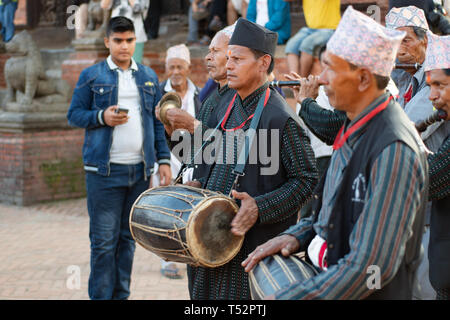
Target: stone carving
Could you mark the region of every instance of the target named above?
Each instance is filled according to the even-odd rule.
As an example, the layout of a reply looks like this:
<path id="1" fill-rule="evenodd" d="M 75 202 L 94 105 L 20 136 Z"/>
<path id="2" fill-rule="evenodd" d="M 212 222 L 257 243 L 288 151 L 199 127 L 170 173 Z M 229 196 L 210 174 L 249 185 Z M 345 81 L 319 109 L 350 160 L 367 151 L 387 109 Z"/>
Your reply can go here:
<path id="1" fill-rule="evenodd" d="M 101 8 L 99 0 L 92 0 L 89 2 L 88 9 L 88 24 L 87 29 L 92 31 L 101 26 L 104 22 L 104 10 Z"/>
<path id="2" fill-rule="evenodd" d="M 56 19 L 56 1 L 52 0 L 41 0 L 41 11 L 40 24 L 43 25 L 51 25 L 55 23 Z"/>
<path id="3" fill-rule="evenodd" d="M 88 22 L 86 30 L 82 35 L 83 38 L 103 38 L 106 28 L 108 22 L 110 17 L 110 10 L 105 10 L 101 8 L 100 4 L 101 0 L 90 0 L 88 7 Z"/>
<path id="4" fill-rule="evenodd" d="M 7 52 L 13 55 L 5 64 L 5 77 L 7 88 L 7 92 L 4 103 L 4 107 L 5 111 L 20 112 L 66 112 L 71 94 L 71 88 L 63 79 L 51 79 L 47 77 L 44 68 L 40 51 L 27 31 L 22 31 L 14 36 L 5 46 Z"/>

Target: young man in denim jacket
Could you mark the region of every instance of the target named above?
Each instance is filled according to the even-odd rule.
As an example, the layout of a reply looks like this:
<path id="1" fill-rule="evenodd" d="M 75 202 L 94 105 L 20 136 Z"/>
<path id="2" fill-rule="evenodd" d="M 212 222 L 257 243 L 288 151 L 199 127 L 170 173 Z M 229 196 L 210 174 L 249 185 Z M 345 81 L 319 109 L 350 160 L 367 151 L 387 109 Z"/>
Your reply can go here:
<path id="1" fill-rule="evenodd" d="M 88 290 L 90 299 L 125 299 L 129 297 L 130 279 L 135 246 L 129 227 L 129 215 L 131 207 L 138 196 L 149 187 L 150 179 L 155 160 L 158 160 L 161 185 L 166 185 L 171 181 L 170 154 L 165 138 L 163 125 L 154 117 L 154 109 L 161 97 L 158 87 L 158 79 L 154 71 L 144 65 L 138 64 L 132 59 L 136 39 L 132 21 L 124 17 L 116 17 L 111 19 L 108 25 L 105 43 L 111 55 L 104 61 L 83 70 L 78 81 L 67 116 L 70 125 L 85 128 L 85 140 L 83 148 L 83 160 L 86 173 L 87 201 L 90 223 L 91 257 L 91 270 Z"/>

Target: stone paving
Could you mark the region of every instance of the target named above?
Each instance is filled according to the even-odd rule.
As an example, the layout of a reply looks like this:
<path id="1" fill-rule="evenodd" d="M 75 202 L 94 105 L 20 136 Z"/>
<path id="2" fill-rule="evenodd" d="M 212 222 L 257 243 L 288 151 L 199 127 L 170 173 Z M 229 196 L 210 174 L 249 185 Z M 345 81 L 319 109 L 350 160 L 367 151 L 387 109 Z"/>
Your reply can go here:
<path id="1" fill-rule="evenodd" d="M 87 287 L 90 268 L 89 263 L 89 251 L 88 225 L 89 221 L 86 206 L 86 199 L 77 199 L 27 207 L 16 207 L 0 203 L 0 299 L 44 300 L 48 299 L 57 300 L 88 300 Z M 179 265 L 184 274 L 182 279 L 169 279 L 162 276 L 160 272 L 160 258 L 136 244 L 136 250 L 133 268 L 130 300 L 176 300 L 189 299 L 185 265 Z M 76 281 L 78 273 L 80 281 Z"/>

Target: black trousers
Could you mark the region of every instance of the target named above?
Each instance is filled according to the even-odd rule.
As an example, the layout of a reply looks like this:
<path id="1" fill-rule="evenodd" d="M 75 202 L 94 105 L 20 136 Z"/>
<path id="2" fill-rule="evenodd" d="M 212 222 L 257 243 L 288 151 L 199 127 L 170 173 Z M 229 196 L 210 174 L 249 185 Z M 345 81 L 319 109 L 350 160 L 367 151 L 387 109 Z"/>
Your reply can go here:
<path id="1" fill-rule="evenodd" d="M 404 7 L 409 6 L 411 5 L 424 10 L 425 12 L 426 13 L 433 9 L 434 5 L 432 0 L 389 0 L 389 10 L 393 7 Z"/>
<path id="2" fill-rule="evenodd" d="M 144 27 L 147 34 L 149 38 L 153 39 L 157 38 L 159 33 L 160 19 L 162 8 L 162 0 L 151 0 L 147 16 L 144 22 Z"/>
<path id="3" fill-rule="evenodd" d="M 215 16 L 217 15 L 223 22 L 226 22 L 227 0 L 213 0 L 210 10 L 210 20 Z"/>
<path id="4" fill-rule="evenodd" d="M 213 0 L 211 4 L 210 11 L 210 15 L 208 21 L 208 27 L 213 17 L 218 16 L 225 26 L 227 21 L 226 18 L 227 4 L 227 0 Z M 210 38 L 212 38 L 215 34 L 216 33 L 208 28 L 207 29 L 207 33 Z"/>

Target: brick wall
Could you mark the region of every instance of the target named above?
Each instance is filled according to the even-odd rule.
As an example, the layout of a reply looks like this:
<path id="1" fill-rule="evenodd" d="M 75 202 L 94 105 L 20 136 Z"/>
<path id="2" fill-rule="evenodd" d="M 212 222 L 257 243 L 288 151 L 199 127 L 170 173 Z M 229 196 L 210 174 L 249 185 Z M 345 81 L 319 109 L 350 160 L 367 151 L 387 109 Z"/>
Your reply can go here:
<path id="1" fill-rule="evenodd" d="M 74 129 L 34 132 L 16 133 L 0 132 L 0 183 L 2 187 L 0 191 L 0 201 L 18 205 L 28 205 L 39 202 L 81 197 L 85 195 L 84 173 L 82 167 L 82 158 L 83 130 Z"/>
<path id="2" fill-rule="evenodd" d="M 67 81 L 69 85 L 74 89 L 78 80 L 79 76 L 84 69 L 89 67 L 107 58 L 108 53 L 103 51 L 99 52 L 87 51 L 74 52 L 76 53 L 71 54 L 70 58 L 62 63 L 61 68 L 62 74 L 61 78 Z"/>
<path id="3" fill-rule="evenodd" d="M 168 78 L 167 77 L 165 71 L 165 62 L 166 52 L 150 52 L 146 51 L 148 52 L 144 56 L 143 64 L 150 66 L 156 73 L 160 82 Z M 208 78 L 208 73 L 203 57 L 191 57 L 191 65 L 190 78 L 197 86 L 202 87 Z"/>

